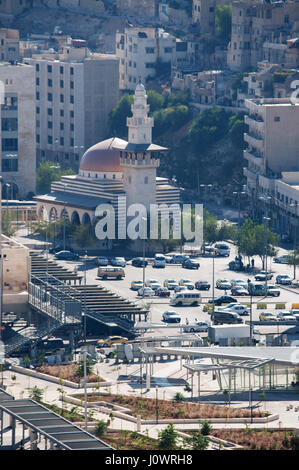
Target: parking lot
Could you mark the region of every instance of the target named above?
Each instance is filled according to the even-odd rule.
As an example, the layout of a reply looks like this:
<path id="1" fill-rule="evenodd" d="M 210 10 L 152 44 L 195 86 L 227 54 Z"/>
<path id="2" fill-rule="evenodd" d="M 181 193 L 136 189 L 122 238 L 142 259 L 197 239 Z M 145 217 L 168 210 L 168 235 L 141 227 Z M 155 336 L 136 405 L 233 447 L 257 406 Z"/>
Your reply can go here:
<path id="1" fill-rule="evenodd" d="M 212 297 L 213 257 L 201 257 L 196 258 L 201 267 L 197 270 L 186 269 L 179 265 L 167 264 L 165 268 L 155 268 L 149 263 L 145 270 L 146 280 L 154 279 L 163 285 L 164 280 L 171 279 L 178 281 L 182 279 L 187 279 L 193 282 L 200 280 L 208 281 L 211 286 L 209 291 L 195 291 L 200 292 L 202 299 L 201 305 L 194 307 L 174 307 L 169 305 L 169 298 L 152 297 L 143 299 L 138 296 L 136 291 L 131 290 L 131 281 L 143 279 L 143 268 L 131 266 L 130 260 L 125 268 L 125 278 L 121 280 L 101 280 L 97 278 L 97 268 L 95 264 L 87 261 L 86 284 L 101 285 L 134 302 L 150 304 L 150 315 L 149 320 L 153 323 L 161 323 L 163 311 L 174 310 L 181 315 L 181 323 L 186 323 L 187 318 L 190 323 L 196 320 L 201 321 L 210 321 L 210 315 L 203 311 L 203 307 Z M 258 321 L 260 311 L 276 313 L 280 312 L 274 307 L 278 303 L 284 303 L 287 310 L 291 308 L 291 304 L 299 301 L 299 290 L 288 286 L 280 286 L 281 293 L 279 297 L 253 297 L 253 320 Z M 216 257 L 214 261 L 215 271 L 214 277 L 216 286 L 217 279 L 242 279 L 247 282 L 248 278 L 253 280 L 256 273 L 263 267 L 260 258 L 255 258 L 255 273 L 235 272 L 228 269 L 228 263 L 236 257 L 236 247 L 232 246 L 230 257 Z M 273 273 L 273 279 L 267 282 L 275 285 L 275 277 L 279 274 L 287 274 L 293 279 L 293 268 L 287 265 L 272 263 L 268 259 L 268 270 Z M 85 270 L 85 262 L 61 261 L 56 261 L 72 270 L 77 265 L 79 274 Z M 174 334 L 175 329 L 168 327 L 155 329 L 155 334 Z M 236 299 L 241 303 L 250 303 L 250 296 L 241 296 Z M 215 287 L 215 298 L 226 293 L 230 296 L 230 291 L 226 292 Z M 267 303 L 267 307 L 263 310 L 257 310 L 257 302 Z M 272 332 L 274 327 L 277 333 L 277 327 L 263 326 L 263 332 Z M 280 325 L 279 332 L 287 327 Z M 280 250 L 279 254 L 285 254 L 285 250 Z M 243 316 L 246 321 L 249 317 Z"/>

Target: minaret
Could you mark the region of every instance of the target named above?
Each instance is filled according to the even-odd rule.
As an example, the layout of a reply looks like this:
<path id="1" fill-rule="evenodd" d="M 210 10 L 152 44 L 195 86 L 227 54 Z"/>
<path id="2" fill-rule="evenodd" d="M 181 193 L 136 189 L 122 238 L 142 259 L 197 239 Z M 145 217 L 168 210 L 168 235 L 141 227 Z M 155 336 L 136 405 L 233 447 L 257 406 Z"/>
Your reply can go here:
<path id="1" fill-rule="evenodd" d="M 127 198 L 127 207 L 135 203 L 141 203 L 149 210 L 150 204 L 156 203 L 156 168 L 159 167 L 160 160 L 154 157 L 155 153 L 167 150 L 166 148 L 152 144 L 152 129 L 154 125 L 154 119 L 148 116 L 149 110 L 149 106 L 147 103 L 147 98 L 146 91 L 143 85 L 139 83 L 136 88 L 134 96 L 134 102 L 131 108 L 133 116 L 127 118 L 128 134 L 128 142 L 126 146 L 118 149 L 122 152 L 120 161 L 123 168 L 123 183 Z"/>

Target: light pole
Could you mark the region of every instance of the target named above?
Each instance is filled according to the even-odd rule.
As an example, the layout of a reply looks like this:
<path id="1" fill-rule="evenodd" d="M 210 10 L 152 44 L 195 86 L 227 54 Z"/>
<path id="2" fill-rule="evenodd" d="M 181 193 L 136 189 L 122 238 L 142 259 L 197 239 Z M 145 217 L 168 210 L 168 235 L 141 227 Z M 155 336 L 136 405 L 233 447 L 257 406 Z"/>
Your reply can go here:
<path id="1" fill-rule="evenodd" d="M 56 214 L 54 218 L 54 241 L 53 239 L 54 243 L 54 251 L 56 247 L 56 229 L 57 215 L 57 211 Z M 61 168 L 59 164 L 57 165 L 51 165 L 50 168 L 56 170 L 60 169 Z"/>
<path id="2" fill-rule="evenodd" d="M 215 250 L 213 250 L 212 253 L 212 322 L 214 322 L 215 301 L 215 264 Z"/>
<path id="3" fill-rule="evenodd" d="M 86 345 L 86 280 L 87 262 L 87 253 L 85 250 L 84 263 L 84 342 Z"/>
<path id="4" fill-rule="evenodd" d="M 264 224 L 264 258 L 264 268 L 266 273 L 265 278 L 265 283 L 266 295 L 267 293 L 267 262 L 268 246 L 268 242 L 266 234 L 266 226 L 267 222 L 271 220 L 270 218 L 264 216 L 263 218 Z"/>
<path id="5" fill-rule="evenodd" d="M 241 204 L 241 197 L 244 195 L 246 195 L 246 191 L 234 191 L 233 193 L 237 198 L 238 196 L 238 226 L 240 227 L 241 223 L 240 225 L 241 219 L 240 221 Z M 243 188 L 244 190 L 244 186 L 243 184 Z"/>
<path id="6" fill-rule="evenodd" d="M 8 236 L 8 189 L 12 186 L 9 183 L 5 183 L 6 189 L 6 236 Z"/>
<path id="7" fill-rule="evenodd" d="M 158 386 L 156 386 L 156 424 L 158 424 Z"/>
<path id="8" fill-rule="evenodd" d="M 291 206 L 289 207 L 295 208 L 294 215 L 295 222 L 294 227 L 294 240 L 293 247 L 294 251 L 296 249 L 297 241 L 297 205 L 298 205 L 297 201 L 295 201 L 289 205 Z"/>
<path id="9" fill-rule="evenodd" d="M 144 298 L 145 280 L 145 242 L 147 231 L 147 226 L 146 221 L 147 223 L 147 219 L 146 217 L 142 217 L 142 221 L 144 222 L 144 231 L 143 248 L 143 291 L 142 298 Z"/>
<path id="10" fill-rule="evenodd" d="M 86 350 L 83 352 L 84 365 L 83 363 L 84 371 L 84 415 L 85 431 L 87 431 L 87 369 L 86 362 L 87 356 L 91 356 L 90 355 Z"/>

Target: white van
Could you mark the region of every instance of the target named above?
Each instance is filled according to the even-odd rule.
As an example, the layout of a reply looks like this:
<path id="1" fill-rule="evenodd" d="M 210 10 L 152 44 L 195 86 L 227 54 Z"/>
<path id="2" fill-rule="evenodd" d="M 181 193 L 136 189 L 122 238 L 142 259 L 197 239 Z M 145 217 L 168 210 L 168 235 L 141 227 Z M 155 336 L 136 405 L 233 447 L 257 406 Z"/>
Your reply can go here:
<path id="1" fill-rule="evenodd" d="M 187 291 L 183 292 L 185 291 L 174 294 L 174 295 L 170 300 L 170 305 L 175 305 L 180 306 L 185 305 L 183 306 L 193 305 L 197 305 L 202 302 L 201 301 L 201 297 L 200 293 Z"/>
<path id="2" fill-rule="evenodd" d="M 164 255 L 162 254 L 156 254 L 155 257 L 153 265 L 153 267 L 158 268 L 165 268 L 166 264 L 166 259 Z"/>
<path id="3" fill-rule="evenodd" d="M 217 250 L 220 256 L 225 256 L 229 257 L 230 255 L 230 248 L 227 244 L 221 243 L 216 243 L 214 246 Z"/>

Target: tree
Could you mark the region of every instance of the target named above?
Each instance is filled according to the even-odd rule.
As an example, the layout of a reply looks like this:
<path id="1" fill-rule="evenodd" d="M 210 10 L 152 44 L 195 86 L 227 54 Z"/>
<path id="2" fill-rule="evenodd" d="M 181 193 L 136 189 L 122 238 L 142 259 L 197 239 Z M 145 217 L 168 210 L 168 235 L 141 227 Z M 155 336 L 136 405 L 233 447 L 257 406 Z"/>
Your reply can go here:
<path id="1" fill-rule="evenodd" d="M 216 11 L 216 27 L 221 39 L 227 43 L 229 42 L 231 36 L 232 20 L 232 6 L 230 5 L 224 5 L 223 7 L 219 6 L 217 6 Z"/>
<path id="2" fill-rule="evenodd" d="M 151 114 L 156 111 L 164 107 L 164 104 L 165 100 L 163 95 L 159 93 L 154 90 L 148 90 L 147 93 L 148 99 L 148 103 L 150 107 L 150 112 Z"/>
<path id="3" fill-rule="evenodd" d="M 32 387 L 34 388 L 30 388 L 28 389 L 30 398 L 35 401 L 40 402 L 41 402 L 43 395 L 44 392 L 43 389 L 39 388 L 36 386 Z"/>
<path id="4" fill-rule="evenodd" d="M 191 445 L 192 449 L 195 450 L 205 450 L 208 448 L 209 444 L 209 438 L 199 433 L 196 434 L 195 434 L 190 438 L 186 438 L 185 440 L 187 444 Z"/>
<path id="5" fill-rule="evenodd" d="M 37 193 L 40 194 L 44 192 L 50 192 L 51 183 L 54 181 L 60 181 L 62 176 L 69 175 L 73 175 L 76 173 L 70 168 L 63 171 L 60 167 L 56 168 L 51 168 L 56 165 L 51 161 L 41 161 L 36 173 L 36 183 Z"/>
<path id="6" fill-rule="evenodd" d="M 89 223 L 84 225 L 77 225 L 75 229 L 71 236 L 72 240 L 81 248 L 90 247 L 94 246 L 96 242 L 92 232 L 92 227 Z"/>
<path id="7" fill-rule="evenodd" d="M 270 231 L 270 229 L 263 224 L 259 224 L 248 218 L 244 224 L 239 229 L 237 235 L 237 242 L 239 253 L 249 258 L 256 255 L 260 256 L 260 257 L 264 265 L 264 253 L 268 256 L 272 256 L 275 251 L 273 247 L 278 245 L 278 239 L 277 235 Z"/>
<path id="8" fill-rule="evenodd" d="M 76 376 L 81 377 L 85 376 L 84 375 L 84 358 L 80 359 L 76 372 Z M 86 360 L 86 374 L 87 376 L 91 374 L 93 370 L 93 367 L 94 363 L 91 359 L 87 357 Z"/>
<path id="9" fill-rule="evenodd" d="M 113 136 L 117 136 L 123 138 L 127 137 L 127 130 L 126 121 L 127 117 L 131 115 L 131 106 L 134 100 L 133 95 L 126 94 L 122 96 L 122 97 L 117 105 L 111 112 L 109 116 L 109 126 L 110 132 Z"/>
<path id="10" fill-rule="evenodd" d="M 175 431 L 173 423 L 170 423 L 167 427 L 158 434 L 158 445 L 159 449 L 168 450 L 175 450 L 177 446 L 176 447 L 176 442 L 178 435 L 179 434 Z"/>
<path id="11" fill-rule="evenodd" d="M 299 247 L 297 247 L 297 248 L 291 251 L 288 256 L 288 265 L 293 266 L 293 278 L 296 279 L 296 268 L 299 264 Z"/>
<path id="12" fill-rule="evenodd" d="M 178 392 L 177 392 L 174 397 L 174 399 L 177 403 L 181 403 L 184 399 L 184 395 L 182 393 Z"/>

